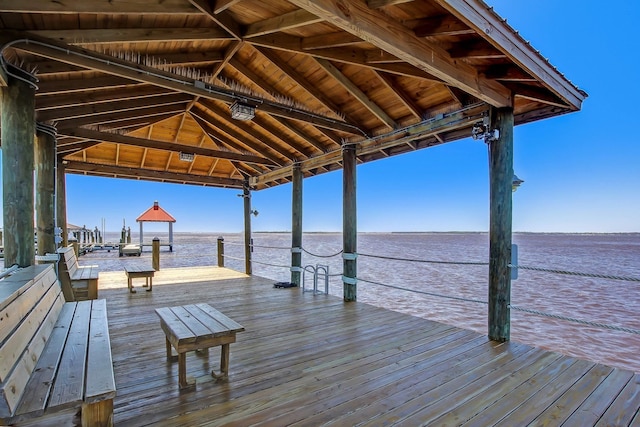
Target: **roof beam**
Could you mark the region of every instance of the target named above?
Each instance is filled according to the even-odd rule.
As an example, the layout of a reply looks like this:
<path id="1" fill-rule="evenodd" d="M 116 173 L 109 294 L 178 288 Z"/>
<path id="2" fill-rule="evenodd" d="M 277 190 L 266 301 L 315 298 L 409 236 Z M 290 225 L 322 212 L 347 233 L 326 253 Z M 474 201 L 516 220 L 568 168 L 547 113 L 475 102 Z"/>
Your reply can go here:
<path id="1" fill-rule="evenodd" d="M 207 99 L 219 100 L 228 104 L 235 102 L 238 96 L 231 91 L 218 88 L 211 90 L 205 87 L 196 86 L 195 80 L 172 73 L 160 70 L 110 56 L 72 46 L 57 43 L 49 40 L 28 36 L 29 43 L 20 44 L 20 49 L 42 56 L 62 61 L 71 64 L 140 82 L 147 83 L 180 92 L 187 93 Z M 362 134 L 361 130 L 354 126 L 332 119 L 309 113 L 273 102 L 263 102 L 259 107 L 262 111 L 306 122 L 351 134 Z M 18 36 L 20 40 L 25 36 Z"/>
<path id="2" fill-rule="evenodd" d="M 38 120 L 43 122 L 63 120 L 102 114 L 108 114 L 112 112 L 123 111 L 129 111 L 144 108 L 161 106 L 175 104 L 184 104 L 192 98 L 187 94 L 174 93 L 150 97 L 106 103 L 91 104 L 75 106 L 64 108 L 56 108 L 37 112 L 36 116 Z M 135 115 L 135 111 L 130 114 Z"/>
<path id="3" fill-rule="evenodd" d="M 172 116 L 178 113 L 183 113 L 186 105 L 180 104 L 172 104 L 158 107 L 155 106 L 136 110 L 130 110 L 115 112 L 111 112 L 99 115 L 95 115 L 72 119 L 59 121 L 56 126 L 59 133 L 66 129 L 89 125 L 108 125 L 113 124 L 114 128 L 122 127 L 122 123 L 118 124 L 117 122 L 126 121 L 132 123 L 142 121 L 141 119 L 167 115 Z"/>
<path id="4" fill-rule="evenodd" d="M 270 160 L 274 164 L 281 166 L 286 163 L 283 160 L 259 145 L 246 136 L 233 129 L 227 122 L 219 117 L 212 116 L 210 113 L 198 106 L 194 106 L 190 111 L 191 115 L 198 118 L 206 123 L 206 126 L 201 125 L 201 127 L 205 127 L 209 130 L 208 134 L 213 137 L 214 135 L 225 142 L 229 141 L 229 137 L 233 138 L 242 145 L 234 144 L 229 146 L 238 147 L 237 149 L 245 151 L 249 150 L 262 155 Z M 217 109 L 210 101 L 204 106 L 208 109 L 212 108 Z M 278 155 L 282 156 L 282 154 L 276 151 Z M 247 148 L 243 148 L 243 144 Z M 200 122 L 196 120 L 199 124 Z"/>
<path id="5" fill-rule="evenodd" d="M 61 132 L 65 135 L 93 140 L 97 141 L 114 143 L 173 152 L 185 152 L 192 153 L 197 155 L 228 160 L 234 162 L 241 162 L 266 165 L 273 165 L 270 161 L 262 157 L 226 151 L 216 150 L 201 147 L 148 139 L 135 137 L 108 132 L 102 132 L 90 129 L 78 128 L 65 130 Z"/>
<path id="6" fill-rule="evenodd" d="M 443 82 L 443 80 L 409 64 L 380 62 L 380 49 L 376 50 L 377 54 L 373 54 L 371 49 L 368 50 L 354 47 L 348 48 L 323 48 L 305 47 L 305 39 L 284 34 L 272 34 L 270 35 L 256 37 L 249 40 L 250 44 L 259 46 L 312 56 L 338 62 L 356 65 L 400 75 L 420 78 L 437 82 Z M 390 55 L 385 53 L 382 59 L 386 61 L 391 59 Z"/>
<path id="7" fill-rule="evenodd" d="M 215 12 L 212 8 L 211 1 L 207 0 L 189 0 L 189 3 L 212 20 L 237 40 L 241 40 L 242 32 L 239 24 L 225 11 Z"/>
<path id="8" fill-rule="evenodd" d="M 547 61 L 542 59 L 537 51 L 511 28 L 505 22 L 493 9 L 487 7 L 486 3 L 480 0 L 433 0 L 450 13 L 471 27 L 482 37 L 505 54 L 528 73 L 543 82 L 547 88 L 554 92 L 574 110 L 580 110 L 582 101 L 586 98 L 586 94 L 578 89 Z"/>
<path id="9" fill-rule="evenodd" d="M 397 127 L 397 123 L 379 106 L 373 102 L 370 98 L 329 61 L 322 59 L 316 59 L 319 65 L 333 78 L 367 109 L 390 129 L 394 129 Z"/>
<path id="10" fill-rule="evenodd" d="M 300 9 L 278 16 L 254 23 L 248 26 L 244 34 L 244 38 L 248 38 L 287 30 L 323 21 L 322 19 L 304 10 Z"/>
<path id="11" fill-rule="evenodd" d="M 366 155 L 398 145 L 435 135 L 445 130 L 449 131 L 471 126 L 488 111 L 487 105 L 483 103 L 467 107 L 455 112 L 432 119 L 406 128 L 401 132 L 394 132 L 393 138 L 386 138 L 382 137 L 364 140 L 356 143 L 357 156 Z M 338 149 L 300 162 L 303 171 L 307 171 L 339 162 L 342 157 L 342 150 Z M 292 164 L 283 168 L 265 173 L 251 179 L 250 184 L 255 186 L 260 185 L 266 185 L 270 182 L 292 176 Z"/>
<path id="12" fill-rule="evenodd" d="M 36 110 L 43 110 L 53 108 L 63 108 L 73 106 L 114 101 L 124 101 L 161 95 L 172 93 L 166 89 L 154 86 L 146 85 L 140 85 L 134 88 L 119 89 L 93 90 L 82 93 L 66 94 L 62 94 L 38 97 L 36 99 Z"/>
<path id="13" fill-rule="evenodd" d="M 65 166 L 65 172 L 70 173 L 87 173 L 98 176 L 114 176 L 120 178 L 141 179 L 139 180 L 170 182 L 175 183 L 221 187 L 234 188 L 242 188 L 243 180 L 205 175 L 186 174 L 148 169 L 126 167 L 67 160 Z"/>
<path id="14" fill-rule="evenodd" d="M 36 97 L 55 94 L 66 94 L 70 92 L 76 92 L 112 88 L 131 88 L 135 86 L 139 86 L 140 82 L 133 81 L 125 78 L 114 76 L 105 76 L 93 78 L 80 78 L 69 80 L 49 80 L 38 83 L 38 90 L 36 93 Z"/>
<path id="15" fill-rule="evenodd" d="M 367 0 L 367 4 L 369 8 L 374 9 L 381 8 L 387 6 L 395 5 L 399 4 L 406 3 L 413 1 L 414 0 Z"/>
<path id="16" fill-rule="evenodd" d="M 348 32 L 358 36 L 391 54 L 443 80 L 449 84 L 460 88 L 496 107 L 512 106 L 512 96 L 510 90 L 497 82 L 481 78 L 473 67 L 452 59 L 442 48 L 423 39 L 416 37 L 412 30 L 382 13 L 368 8 L 364 3 L 353 0 L 288 0 L 292 3 L 322 18 Z"/>
<path id="17" fill-rule="evenodd" d="M 76 0 L 53 1 L 51 0 L 3 0 L 0 4 L 0 12 L 36 13 L 71 14 L 83 13 L 102 14 L 197 14 L 200 12 L 194 7 L 183 0 L 168 0 L 147 2 L 133 1 Z"/>
<path id="18" fill-rule="evenodd" d="M 450 36 L 456 36 L 469 34 L 473 34 L 476 32 L 467 25 L 455 17 L 450 15 L 444 15 L 421 19 L 416 25 L 413 30 L 417 37 Z"/>
<path id="19" fill-rule="evenodd" d="M 32 34 L 73 45 L 80 45 L 110 43 L 122 42 L 127 43 L 149 42 L 153 41 L 157 42 L 168 41 L 166 42 L 185 41 L 210 40 L 226 40 L 233 39 L 228 33 L 218 28 L 125 28 L 115 29 L 109 28 L 95 29 L 41 30 L 31 31 Z"/>
<path id="20" fill-rule="evenodd" d="M 421 120 L 423 113 L 421 109 L 413 100 L 409 98 L 405 92 L 396 82 L 392 77 L 385 73 L 377 71 L 375 71 L 376 74 L 387 88 L 399 99 L 416 119 Z"/>

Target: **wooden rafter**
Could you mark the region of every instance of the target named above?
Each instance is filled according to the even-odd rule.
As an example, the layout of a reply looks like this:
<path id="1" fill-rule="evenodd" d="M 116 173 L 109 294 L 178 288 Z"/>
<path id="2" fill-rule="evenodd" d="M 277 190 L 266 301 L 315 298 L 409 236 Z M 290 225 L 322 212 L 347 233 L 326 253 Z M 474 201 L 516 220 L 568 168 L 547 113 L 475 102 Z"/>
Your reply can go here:
<path id="1" fill-rule="evenodd" d="M 344 63 L 361 66 L 386 72 L 429 80 L 437 82 L 442 82 L 442 80 L 423 70 L 407 64 L 401 63 L 370 62 L 371 56 L 371 50 L 353 47 L 345 48 L 327 48 L 307 49 L 303 48 L 304 43 L 304 39 L 298 37 L 281 34 L 268 35 L 252 38 L 249 42 L 254 45 L 281 50 L 288 52 L 298 53 L 318 58 Z M 376 53 L 380 52 L 379 48 Z"/>
<path id="2" fill-rule="evenodd" d="M 296 10 L 289 13 L 254 23 L 248 26 L 243 35 L 244 39 L 287 30 L 319 22 L 323 20 L 304 10 Z"/>
<path id="3" fill-rule="evenodd" d="M 207 16 L 236 39 L 239 40 L 242 38 L 242 31 L 239 24 L 229 15 L 227 11 L 221 11 L 217 13 L 212 9 L 211 2 L 207 0 L 189 0 L 190 3 Z"/>
<path id="4" fill-rule="evenodd" d="M 508 89 L 496 82 L 480 78 L 476 70 L 472 67 L 462 63 L 453 61 L 447 53 L 438 46 L 417 37 L 410 29 L 376 10 L 371 10 L 363 3 L 352 0 L 289 0 L 294 4 L 320 17 L 348 32 L 354 34 L 415 66 L 428 72 L 450 84 L 461 88 L 486 102 L 497 107 L 512 106 L 512 95 Z"/>
<path id="5" fill-rule="evenodd" d="M 413 29 L 414 32 L 417 37 L 452 36 L 456 36 L 469 34 L 473 34 L 475 32 L 467 25 L 458 19 L 450 15 L 442 15 L 421 19 Z"/>
<path id="6" fill-rule="evenodd" d="M 232 188 L 242 188 L 242 180 L 219 177 L 161 171 L 150 169 L 133 168 L 118 166 L 113 166 L 69 160 L 65 166 L 65 172 L 70 173 L 79 173 L 92 172 L 99 175 L 111 175 L 119 177 L 136 179 L 142 178 L 167 182 L 201 185 Z"/>
<path id="7" fill-rule="evenodd" d="M 388 128 L 393 129 L 397 127 L 397 123 L 379 106 L 377 105 L 361 90 L 339 70 L 331 63 L 323 59 L 317 59 L 318 64 L 331 76 L 337 81 L 353 96 Z"/>
<path id="8" fill-rule="evenodd" d="M 54 30 L 41 30 L 33 31 L 32 34 L 74 45 L 100 44 L 122 42 L 120 43 L 160 42 L 164 41 L 168 42 L 202 40 L 206 40 L 210 41 L 217 40 L 223 41 L 233 39 L 227 32 L 217 28 L 124 28 L 120 29 L 104 28 L 99 29 L 76 29 Z"/>
<path id="9" fill-rule="evenodd" d="M 153 140 L 106 132 L 102 132 L 89 129 L 78 128 L 64 131 L 65 135 L 112 143 L 129 145 L 138 147 L 162 150 L 175 153 L 182 152 L 187 152 L 203 156 L 223 159 L 231 161 L 268 165 L 272 164 L 270 161 L 262 157 L 251 155 L 235 153 L 228 151 L 214 150 L 206 148 L 179 144 L 170 142 Z"/>
<path id="10" fill-rule="evenodd" d="M 63 44 L 59 44 L 49 40 L 38 40 L 38 43 L 21 44 L 21 48 L 36 54 L 90 69 L 100 71 L 123 78 L 151 84 L 172 90 L 191 94 L 202 98 L 219 100 L 230 104 L 236 100 L 232 94 L 221 91 L 210 91 L 195 85 L 194 80 L 164 71 L 148 67 L 102 54 Z M 260 108 L 268 113 L 308 122 L 316 125 L 339 130 L 354 134 L 360 133 L 360 130 L 351 125 L 347 125 L 335 120 L 294 110 L 290 107 L 273 103 L 264 103 Z"/>
<path id="11" fill-rule="evenodd" d="M 392 77 L 383 72 L 375 71 L 376 74 L 385 85 L 405 106 L 409 111 L 416 119 L 421 120 L 423 113 L 418 105 L 411 99 L 407 95 L 397 84 Z"/>
<path id="12" fill-rule="evenodd" d="M 92 104 L 88 106 L 84 105 L 73 106 L 65 108 L 50 109 L 38 112 L 37 117 L 41 122 L 64 120 L 95 115 L 107 114 L 116 111 L 127 111 L 147 108 L 153 106 L 162 106 L 174 104 L 184 104 L 190 100 L 189 94 L 173 94 L 165 94 L 157 96 L 140 98 L 114 102 Z M 130 114 L 135 115 L 135 111 Z"/>
<path id="13" fill-rule="evenodd" d="M 3 0 L 0 4 L 0 12 L 14 12 L 52 14 L 72 14 L 79 13 L 112 14 L 116 13 L 123 14 L 134 14 L 138 15 L 153 14 L 198 14 L 199 10 L 182 0 L 167 0 L 151 2 L 127 1 L 118 1 L 118 2 L 99 0 L 67 0 L 63 1 L 37 0 Z"/>

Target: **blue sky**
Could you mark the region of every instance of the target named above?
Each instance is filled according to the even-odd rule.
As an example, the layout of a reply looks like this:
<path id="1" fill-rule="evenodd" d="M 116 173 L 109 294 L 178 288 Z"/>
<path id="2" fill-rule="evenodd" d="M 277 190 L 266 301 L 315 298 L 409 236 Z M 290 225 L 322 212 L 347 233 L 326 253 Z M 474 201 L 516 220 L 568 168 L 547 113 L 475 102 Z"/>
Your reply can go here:
<path id="1" fill-rule="evenodd" d="M 525 182 L 514 195 L 513 231 L 552 232 L 640 232 L 640 132 L 631 116 L 640 97 L 636 81 L 640 73 L 634 30 L 640 15 L 640 1 L 612 0 L 603 8 L 592 1 L 566 0 L 539 0 L 533 3 L 509 0 L 488 0 L 489 4 L 574 83 L 589 94 L 581 112 L 517 127 L 515 131 L 514 170 Z M 488 231 L 488 171 L 487 148 L 483 143 L 468 139 L 358 166 L 358 225 L 361 231 Z M 243 227 L 243 206 L 239 191 L 67 175 L 68 222 L 89 227 L 99 226 L 104 217 L 107 231 L 120 230 L 123 220 L 136 231 L 135 218 L 156 200 L 176 218 L 175 231 L 241 232 Z M 304 231 L 340 231 L 342 226 L 341 171 L 304 180 Z M 260 213 L 252 222 L 254 231 L 278 231 L 291 229 L 291 185 L 253 192 L 253 205 Z M 157 229 L 166 231 L 166 224 Z"/>

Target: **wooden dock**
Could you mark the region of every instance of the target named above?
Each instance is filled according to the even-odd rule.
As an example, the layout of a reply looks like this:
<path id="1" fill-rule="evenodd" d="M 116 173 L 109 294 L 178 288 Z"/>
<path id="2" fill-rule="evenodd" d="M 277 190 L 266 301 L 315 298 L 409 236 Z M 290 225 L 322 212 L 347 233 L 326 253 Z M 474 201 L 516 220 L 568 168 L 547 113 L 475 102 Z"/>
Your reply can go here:
<path id="1" fill-rule="evenodd" d="M 304 294 L 298 289 L 274 289 L 271 280 L 247 276 L 223 268 L 163 269 L 156 274 L 153 292 L 129 294 L 124 273 L 101 273 L 100 296 L 107 299 L 109 323 L 117 389 L 114 420 L 117 426 L 161 425 L 166 426 L 269 425 L 273 426 L 428 425 L 510 426 L 527 424 L 575 426 L 640 424 L 640 375 L 512 342 L 499 345 L 476 333 L 360 303 L 345 303 L 335 296 Z M 177 363 L 166 363 L 164 335 L 154 309 L 204 301 L 243 325 L 246 329 L 232 346 L 229 382 L 216 382 L 209 372 L 219 369 L 219 348 L 212 348 L 208 354 L 188 353 L 187 372 L 196 376 L 196 388 L 180 392 Z"/>

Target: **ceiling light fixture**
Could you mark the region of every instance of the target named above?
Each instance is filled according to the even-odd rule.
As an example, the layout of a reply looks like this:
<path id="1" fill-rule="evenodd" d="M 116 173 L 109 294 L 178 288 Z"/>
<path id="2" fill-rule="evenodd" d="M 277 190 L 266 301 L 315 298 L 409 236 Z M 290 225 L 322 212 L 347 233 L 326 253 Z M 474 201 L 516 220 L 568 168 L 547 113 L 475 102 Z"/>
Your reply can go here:
<path id="1" fill-rule="evenodd" d="M 180 152 L 179 154 L 179 158 L 181 161 L 192 162 L 193 162 L 195 157 L 194 153 L 188 153 Z"/>
<path id="2" fill-rule="evenodd" d="M 255 114 L 255 107 L 248 105 L 240 103 L 236 101 L 230 106 L 231 112 L 231 117 L 236 120 L 246 121 L 254 118 Z"/>

